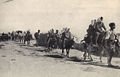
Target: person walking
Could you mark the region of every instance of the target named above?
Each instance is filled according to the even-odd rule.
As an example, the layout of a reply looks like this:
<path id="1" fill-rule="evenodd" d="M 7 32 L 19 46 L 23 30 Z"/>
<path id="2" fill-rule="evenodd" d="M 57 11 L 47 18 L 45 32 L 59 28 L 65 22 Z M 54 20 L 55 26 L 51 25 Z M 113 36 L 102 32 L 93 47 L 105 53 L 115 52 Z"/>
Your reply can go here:
<path id="1" fill-rule="evenodd" d="M 37 30 L 39 31 L 35 33 L 34 36 L 36 40 L 36 46 L 40 45 L 39 44 L 40 32 L 40 30 Z"/>
<path id="2" fill-rule="evenodd" d="M 95 34 L 95 45 L 98 45 L 98 39 L 100 35 L 104 33 L 105 30 L 106 32 L 106 28 L 103 22 L 101 21 L 103 21 L 103 17 L 102 17 L 98 18 L 98 19 L 96 23 Z"/>
<path id="3" fill-rule="evenodd" d="M 111 63 L 113 55 L 115 54 L 115 43 L 116 37 L 115 39 L 116 36 L 114 31 L 115 27 L 115 23 L 111 23 L 109 24 L 110 30 L 107 31 L 107 35 L 105 39 L 106 39 L 106 44 L 108 56 L 108 58 L 107 62 L 109 67 L 113 66 Z"/>

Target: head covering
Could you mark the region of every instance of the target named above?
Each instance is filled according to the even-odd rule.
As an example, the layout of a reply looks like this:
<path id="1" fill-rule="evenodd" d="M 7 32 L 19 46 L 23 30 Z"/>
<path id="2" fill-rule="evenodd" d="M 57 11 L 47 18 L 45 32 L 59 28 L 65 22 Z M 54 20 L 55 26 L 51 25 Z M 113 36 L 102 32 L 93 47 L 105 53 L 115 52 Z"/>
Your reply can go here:
<path id="1" fill-rule="evenodd" d="M 101 19 L 99 18 L 98 17 L 97 22 L 101 22 Z"/>
<path id="2" fill-rule="evenodd" d="M 102 15 L 100 18 L 101 22 L 103 19 Z"/>
<path id="3" fill-rule="evenodd" d="M 28 33 L 30 33 L 29 29 L 27 32 Z"/>
<path id="4" fill-rule="evenodd" d="M 115 23 L 113 22 L 109 24 L 109 27 L 111 27 L 115 26 Z"/>
<path id="5" fill-rule="evenodd" d="M 40 30 L 37 31 L 40 32 Z"/>
<path id="6" fill-rule="evenodd" d="M 103 19 L 103 17 L 99 17 L 97 20 L 97 22 L 101 22 Z"/>

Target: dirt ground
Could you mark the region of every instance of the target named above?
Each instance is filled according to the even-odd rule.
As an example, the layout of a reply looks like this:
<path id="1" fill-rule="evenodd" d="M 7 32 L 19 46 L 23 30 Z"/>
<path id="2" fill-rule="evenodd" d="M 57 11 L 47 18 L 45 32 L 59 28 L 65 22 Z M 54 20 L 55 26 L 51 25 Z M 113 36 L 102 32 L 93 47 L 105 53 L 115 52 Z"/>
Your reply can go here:
<path id="1" fill-rule="evenodd" d="M 70 58 L 65 58 L 61 56 L 61 50 L 59 49 L 55 49 L 50 52 L 45 52 L 46 47 L 37 47 L 33 46 L 34 41 L 30 46 L 27 46 L 23 44 L 16 42 L 10 41 L 6 41 L 8 42 L 0 42 L 0 47 L 1 45 L 0 52 L 0 77 L 115 77 L 120 77 L 120 58 L 116 58 L 114 57 L 112 61 L 112 64 L 116 66 L 111 68 L 109 67 L 107 67 L 107 58 L 105 57 L 103 57 L 103 63 L 99 62 L 99 57 L 92 55 L 94 61 L 90 62 L 92 61 L 86 60 L 88 61 L 83 61 L 83 52 L 73 49 L 70 52 Z"/>

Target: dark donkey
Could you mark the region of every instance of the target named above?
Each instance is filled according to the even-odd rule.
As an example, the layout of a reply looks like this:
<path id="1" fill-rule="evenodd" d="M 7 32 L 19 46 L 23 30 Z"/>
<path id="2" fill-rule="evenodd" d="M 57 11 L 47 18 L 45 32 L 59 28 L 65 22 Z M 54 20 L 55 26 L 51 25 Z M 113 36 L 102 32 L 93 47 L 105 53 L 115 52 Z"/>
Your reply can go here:
<path id="1" fill-rule="evenodd" d="M 106 43 L 105 45 L 106 41 L 105 39 L 107 32 L 102 32 L 104 33 L 101 33 L 98 39 L 98 46 L 94 46 L 92 42 L 91 41 L 92 39 L 88 36 L 84 38 L 85 42 L 85 51 L 83 57 L 84 55 L 84 60 L 86 60 L 87 54 L 88 52 L 88 59 L 89 57 L 92 62 L 93 60 L 91 55 L 93 50 L 94 52 L 95 50 L 94 54 L 95 52 L 98 56 L 99 53 L 100 57 L 100 62 L 102 62 L 102 57 L 105 50 L 105 47 Z M 95 37 L 95 36 L 94 35 L 94 37 Z M 93 41 L 94 41 L 94 40 L 93 39 Z"/>
<path id="2" fill-rule="evenodd" d="M 62 45 L 62 54 L 64 54 L 64 49 L 66 49 L 66 56 L 69 57 L 69 52 L 71 48 L 74 43 L 74 39 L 66 39 Z"/>

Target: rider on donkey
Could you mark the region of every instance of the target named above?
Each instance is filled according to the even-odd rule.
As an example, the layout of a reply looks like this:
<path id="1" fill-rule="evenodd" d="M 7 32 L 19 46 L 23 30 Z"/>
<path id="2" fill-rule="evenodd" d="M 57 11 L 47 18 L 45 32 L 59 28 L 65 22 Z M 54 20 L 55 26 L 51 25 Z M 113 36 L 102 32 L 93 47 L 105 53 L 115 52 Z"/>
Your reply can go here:
<path id="1" fill-rule="evenodd" d="M 63 32 L 61 37 L 62 41 L 62 49 L 63 49 L 64 49 L 65 45 L 65 42 L 68 38 L 70 40 L 71 39 L 71 35 L 70 28 L 67 29 L 67 27 Z M 64 53 L 64 51 L 62 50 L 62 53 Z"/>
<path id="2" fill-rule="evenodd" d="M 53 47 L 54 49 L 55 37 L 54 29 L 51 29 L 48 33 L 48 40 L 47 38 L 48 45 L 48 49 L 50 49 L 50 51 Z"/>
<path id="3" fill-rule="evenodd" d="M 95 31 L 96 21 L 97 20 L 91 20 L 91 24 L 90 24 L 88 29 L 87 30 L 87 35 L 89 36 L 86 36 L 90 39 L 89 42 L 94 43 L 93 39 L 94 40 Z"/>
<path id="4" fill-rule="evenodd" d="M 66 32 L 66 37 L 67 39 L 71 39 L 71 35 L 70 28 L 68 28 L 68 30 Z"/>
<path id="5" fill-rule="evenodd" d="M 56 30 L 55 37 L 56 42 L 55 43 L 55 48 L 59 48 L 59 39 L 60 35 L 59 34 L 59 30 Z"/>
<path id="6" fill-rule="evenodd" d="M 29 30 L 28 30 L 25 36 L 25 40 L 27 41 L 27 45 L 30 45 L 30 40 L 32 39 L 32 35 Z"/>
<path id="7" fill-rule="evenodd" d="M 92 46 L 92 45 L 94 41 L 93 42 L 95 33 L 96 20 L 91 20 L 91 24 L 90 24 L 88 29 L 87 30 L 87 34 L 81 42 L 84 41 L 83 45 L 84 43 L 85 53 L 83 55 L 85 61 L 86 59 L 86 54 L 90 52 L 91 52 Z M 91 59 L 92 61 L 92 59 L 89 55 L 88 58 L 90 57 Z"/>
<path id="8" fill-rule="evenodd" d="M 95 40 L 95 45 L 98 45 L 98 39 L 100 35 L 104 33 L 105 30 L 106 32 L 106 27 L 105 27 L 103 22 L 101 21 L 103 21 L 103 17 L 102 17 L 98 18 L 98 19 L 96 23 L 95 32 L 95 37 L 96 35 Z"/>

